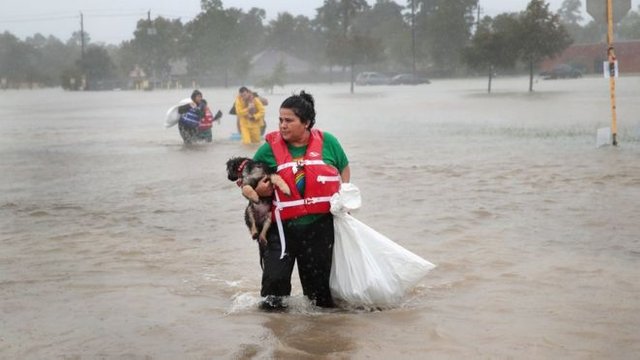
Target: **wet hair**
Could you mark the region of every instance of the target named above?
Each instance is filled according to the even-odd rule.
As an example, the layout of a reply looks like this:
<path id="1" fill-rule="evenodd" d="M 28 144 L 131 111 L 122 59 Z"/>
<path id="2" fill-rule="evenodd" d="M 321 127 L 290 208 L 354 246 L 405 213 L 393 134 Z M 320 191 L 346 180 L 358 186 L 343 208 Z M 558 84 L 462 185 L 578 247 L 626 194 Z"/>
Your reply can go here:
<path id="1" fill-rule="evenodd" d="M 280 107 L 281 108 L 289 109 L 293 111 L 295 115 L 299 117 L 302 123 L 307 124 L 308 122 L 308 130 L 314 127 L 316 114 L 314 106 L 314 99 L 311 94 L 307 93 L 303 90 L 299 94 L 295 94 L 284 100 Z"/>
<path id="2" fill-rule="evenodd" d="M 243 86 L 239 88 L 239 93 L 249 92 L 250 91 L 247 87 Z"/>
<path id="3" fill-rule="evenodd" d="M 197 89 L 193 91 L 191 95 L 191 100 L 195 102 L 196 95 L 197 97 L 198 95 L 202 96 L 202 93 L 198 90 Z"/>

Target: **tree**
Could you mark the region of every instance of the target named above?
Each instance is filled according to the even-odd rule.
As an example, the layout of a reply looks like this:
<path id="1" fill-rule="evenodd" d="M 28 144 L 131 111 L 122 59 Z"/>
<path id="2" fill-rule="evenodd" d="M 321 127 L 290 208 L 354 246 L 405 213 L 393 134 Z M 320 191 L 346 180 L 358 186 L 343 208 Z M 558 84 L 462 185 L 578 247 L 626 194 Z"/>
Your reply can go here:
<path id="1" fill-rule="evenodd" d="M 582 2 L 581 0 L 564 0 L 558 12 L 559 17 L 561 22 L 565 25 L 578 25 L 582 22 L 583 18 L 581 14 Z"/>
<path id="2" fill-rule="evenodd" d="M 0 34 L 0 78 L 6 79 L 7 87 L 18 87 L 21 83 L 26 82 L 32 85 L 35 80 L 36 82 L 38 77 L 35 71 L 35 63 L 38 56 L 37 52 L 34 47 L 21 41 L 16 36 L 6 31 L 4 34 Z"/>
<path id="3" fill-rule="evenodd" d="M 318 65 L 324 64 L 324 56 L 318 56 L 318 49 L 323 48 L 323 44 L 320 34 L 316 32 L 310 19 L 301 15 L 295 17 L 287 12 L 279 13 L 276 19 L 271 21 L 266 28 L 265 47 L 269 49 L 275 49 L 295 56 Z"/>
<path id="4" fill-rule="evenodd" d="M 560 53 L 570 45 L 572 41 L 567 31 L 561 23 L 558 15 L 550 12 L 549 5 L 543 0 L 531 0 L 526 9 L 521 15 L 519 36 L 520 40 L 520 49 L 521 59 L 529 65 L 529 92 L 533 91 L 533 76 L 534 66 L 544 59 L 552 57 Z"/>
<path id="5" fill-rule="evenodd" d="M 274 68 L 272 74 L 258 81 L 257 86 L 264 89 L 272 94 L 275 86 L 284 87 L 287 75 L 286 64 L 281 58 Z"/>
<path id="6" fill-rule="evenodd" d="M 202 0 L 200 1 L 201 5 L 201 11 L 206 12 L 210 10 L 216 10 L 223 9 L 223 2 L 220 0 Z"/>
<path id="7" fill-rule="evenodd" d="M 92 90 L 99 89 L 99 85 L 102 81 L 111 79 L 114 75 L 115 66 L 106 49 L 101 46 L 93 45 L 88 48 L 84 57 L 84 61 L 78 61 L 79 67 L 83 69 L 86 76 L 87 86 L 87 90 Z"/>
<path id="8" fill-rule="evenodd" d="M 235 69 L 240 69 L 235 65 L 244 58 L 250 57 L 259 51 L 261 46 L 264 30 L 262 23 L 266 15 L 263 9 L 253 8 L 246 14 L 240 10 L 232 8 L 224 10 L 220 1 L 203 1 L 203 12 L 186 25 L 187 40 L 188 68 L 190 73 L 194 75 L 212 75 L 220 72 L 224 77 L 225 86 L 228 86 L 228 74 Z M 247 74 L 236 74 L 242 78 Z"/>
<path id="9" fill-rule="evenodd" d="M 366 34 L 373 39 L 379 39 L 383 51 L 385 63 L 380 65 L 387 69 L 397 69 L 401 71 L 405 71 L 412 68 L 411 37 L 411 30 L 408 24 L 404 20 L 402 12 L 404 8 L 391 0 L 377 0 L 371 9 L 360 14 L 354 24 L 354 31 L 359 34 Z"/>
<path id="10" fill-rule="evenodd" d="M 338 65 L 350 68 L 350 92 L 354 94 L 355 72 L 355 67 L 359 64 L 366 64 L 378 62 L 382 59 L 383 49 L 379 40 L 365 35 L 353 34 L 345 37 L 339 36 L 332 38 L 327 49 L 328 56 L 334 59 Z"/>
<path id="11" fill-rule="evenodd" d="M 323 7 L 318 9 L 320 23 L 326 23 L 326 35 L 327 39 L 326 54 L 331 64 L 336 64 L 350 68 L 351 79 L 350 84 L 350 92 L 354 93 L 355 73 L 355 68 L 356 64 L 360 64 L 378 61 L 382 56 L 382 50 L 379 39 L 375 39 L 367 34 L 360 34 L 353 26 L 357 17 L 369 9 L 367 2 L 363 0 L 325 0 Z M 334 19 L 328 18 L 329 13 L 336 17 Z"/>
<path id="12" fill-rule="evenodd" d="M 37 54 L 34 64 L 35 70 L 39 75 L 39 81 L 48 86 L 55 86 L 60 84 L 60 76 L 67 67 L 75 62 L 80 56 L 80 50 L 71 48 L 55 37 L 51 36 L 47 38 L 37 33 L 33 36 L 26 39 L 25 43 L 34 48 Z"/>
<path id="13" fill-rule="evenodd" d="M 574 27 L 570 25 L 566 27 L 570 35 L 573 39 L 574 43 L 595 43 L 603 41 L 604 37 L 606 34 L 606 30 L 603 25 L 595 21 L 591 21 L 583 26 Z"/>
<path id="14" fill-rule="evenodd" d="M 479 70 L 488 72 L 488 92 L 491 93 L 491 88 L 493 73 L 496 68 L 513 68 L 518 58 L 517 45 L 518 39 L 513 35 L 517 33 L 518 25 L 518 18 L 516 14 L 502 14 L 493 19 L 489 17 L 485 17 L 479 25 L 471 41 L 471 44 L 464 50 L 463 57 L 464 61 L 472 68 Z"/>
<path id="15" fill-rule="evenodd" d="M 172 20 L 166 19 L 162 17 L 157 17 L 153 20 L 147 19 L 142 19 L 138 21 L 136 29 L 134 31 L 134 37 L 130 42 L 125 45 L 131 57 L 127 60 L 135 62 L 127 64 L 126 72 L 131 71 L 135 65 L 141 66 L 146 72 L 154 77 L 154 81 L 158 78 L 167 78 L 171 72 L 171 61 L 180 57 L 181 53 L 181 47 L 184 42 L 184 29 L 180 19 Z"/>
<path id="16" fill-rule="evenodd" d="M 640 5 L 637 11 L 632 11 L 625 16 L 621 21 L 619 25 L 618 30 L 619 34 L 622 39 L 632 40 L 633 39 L 640 39 Z"/>
<path id="17" fill-rule="evenodd" d="M 585 42 L 583 41 L 589 42 L 584 29 L 580 24 L 583 20 L 581 8 L 582 8 L 582 4 L 581 0 L 564 0 L 558 12 L 558 14 L 560 21 L 567 31 L 575 43 Z"/>
<path id="18" fill-rule="evenodd" d="M 473 12 L 477 5 L 477 0 L 415 0 L 414 4 L 417 9 L 416 23 L 417 39 L 417 47 L 420 53 L 428 54 L 428 58 L 438 70 L 437 72 L 444 75 L 449 75 L 455 73 L 460 65 L 462 50 L 469 42 L 471 30 L 474 21 Z"/>
<path id="19" fill-rule="evenodd" d="M 87 46 L 91 43 L 90 42 L 91 38 L 89 33 L 85 31 L 84 32 L 76 31 L 75 31 L 67 41 L 66 45 L 71 47 L 80 49 L 82 45 L 82 40 L 84 37 L 84 45 Z"/>
<path id="20" fill-rule="evenodd" d="M 281 51 L 286 52 L 295 47 L 295 36 L 296 20 L 290 13 L 286 12 L 284 13 L 279 13 L 276 19 L 271 21 L 267 29 L 266 41 L 269 47 Z"/>

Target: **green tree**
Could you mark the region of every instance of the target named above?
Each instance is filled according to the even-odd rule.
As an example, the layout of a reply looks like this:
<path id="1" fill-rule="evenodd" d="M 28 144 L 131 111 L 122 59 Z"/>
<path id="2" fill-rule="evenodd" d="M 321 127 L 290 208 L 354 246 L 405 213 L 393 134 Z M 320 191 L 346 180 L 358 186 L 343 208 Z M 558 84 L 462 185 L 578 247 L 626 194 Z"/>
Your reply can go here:
<path id="1" fill-rule="evenodd" d="M 534 67 L 544 59 L 552 57 L 560 53 L 571 44 L 571 39 L 567 31 L 561 23 L 558 15 L 553 13 L 549 9 L 549 4 L 542 0 L 531 0 L 526 9 L 522 14 L 520 20 L 521 26 L 519 34 L 521 59 L 529 65 L 529 92 L 533 91 L 533 79 Z"/>
<path id="2" fill-rule="evenodd" d="M 111 80 L 114 76 L 115 66 L 106 49 L 102 46 L 92 45 L 86 51 L 83 61 L 77 61 L 80 68 L 84 69 L 84 73 L 86 77 L 87 86 L 87 90 L 99 89 L 99 83 L 106 80 Z"/>
<path id="3" fill-rule="evenodd" d="M 220 0 L 202 0 L 200 1 L 201 5 L 201 11 L 206 12 L 210 10 L 218 10 L 223 9 L 223 2 Z"/>
<path id="4" fill-rule="evenodd" d="M 158 79 L 165 79 L 170 75 L 171 69 L 171 61 L 180 57 L 181 53 L 181 49 L 184 39 L 184 29 L 180 19 L 172 20 L 166 19 L 162 17 L 157 17 L 154 20 L 144 19 L 139 20 L 132 40 L 124 45 L 128 52 L 127 65 L 126 72 L 131 71 L 135 65 L 141 66 L 147 74 L 151 75 L 155 81 Z"/>
<path id="5" fill-rule="evenodd" d="M 270 48 L 286 52 L 296 47 L 297 43 L 296 42 L 296 20 L 293 15 L 287 12 L 279 13 L 276 19 L 271 21 L 267 29 L 266 42 L 269 48 Z"/>
<path id="6" fill-rule="evenodd" d="M 462 49 L 469 43 L 472 26 L 474 22 L 473 11 L 477 5 L 478 0 L 415 0 L 415 5 L 417 9 L 416 23 L 417 39 L 417 45 L 420 54 L 428 54 L 428 59 L 437 69 L 437 73 L 444 75 L 456 74 L 461 63 Z"/>
<path id="7" fill-rule="evenodd" d="M 355 72 L 356 65 L 374 63 L 381 61 L 383 57 L 383 49 L 379 40 L 366 35 L 352 34 L 345 37 L 341 36 L 334 37 L 330 40 L 327 52 L 331 58 L 335 59 L 338 65 L 350 68 L 350 92 L 354 94 Z"/>
<path id="8" fill-rule="evenodd" d="M 560 9 L 558 11 L 558 15 L 561 22 L 565 25 L 578 25 L 583 21 L 582 12 L 582 0 L 564 0 L 561 5 Z"/>
<path id="9" fill-rule="evenodd" d="M 357 17 L 370 9 L 367 2 L 363 0 L 325 0 L 324 6 L 318 9 L 318 17 L 319 23 L 324 24 L 326 30 L 325 34 L 327 39 L 326 46 L 326 54 L 330 64 L 337 64 L 350 69 L 350 92 L 354 93 L 355 73 L 355 68 L 357 64 L 361 64 L 379 61 L 382 57 L 382 49 L 379 39 L 375 39 L 368 34 L 361 34 L 354 27 Z M 330 19 L 326 16 L 335 16 L 335 19 Z"/>
<path id="10" fill-rule="evenodd" d="M 334 59 L 330 56 L 331 39 L 339 36 L 341 32 L 340 28 L 339 15 L 340 11 L 337 0 L 325 0 L 322 7 L 318 8 L 316 16 L 313 21 L 314 27 L 320 35 L 322 49 L 324 49 L 323 57 L 326 63 L 328 64 L 330 72 L 330 82 L 332 82 L 332 77 L 333 67 L 336 63 Z"/>
<path id="11" fill-rule="evenodd" d="M 481 21 L 472 39 L 470 44 L 464 51 L 463 56 L 464 62 L 474 69 L 488 72 L 488 83 L 487 92 L 491 92 L 492 77 L 496 68 L 505 69 L 514 67 L 518 57 L 518 40 L 515 35 L 519 25 L 517 14 L 501 14 L 494 18 L 486 17 Z"/>
<path id="12" fill-rule="evenodd" d="M 60 85 L 60 76 L 69 65 L 67 64 L 72 64 L 80 57 L 80 53 L 79 49 L 71 48 L 55 37 L 51 36 L 46 38 L 38 33 L 32 37 L 25 40 L 26 43 L 31 45 L 37 51 L 38 55 L 35 61 L 35 66 L 39 74 L 41 74 L 41 81 L 48 86 L 55 86 Z"/>
<path id="13" fill-rule="evenodd" d="M 411 30 L 409 26 L 405 21 L 402 13 L 403 7 L 390 0 L 377 0 L 371 9 L 360 14 L 354 24 L 354 31 L 359 34 L 366 34 L 374 39 L 379 39 L 383 52 L 385 64 L 379 64 L 386 69 L 396 69 L 401 71 L 405 71 L 412 68 L 411 37 Z"/>
<path id="14" fill-rule="evenodd" d="M 271 49 L 276 49 L 313 63 L 319 65 L 323 64 L 324 60 L 324 56 L 318 56 L 317 48 L 323 48 L 323 43 L 319 32 L 315 31 L 314 27 L 310 19 L 301 15 L 295 17 L 286 12 L 284 13 L 279 13 L 276 19 L 271 21 L 266 28 L 265 47 Z"/>
<path id="15" fill-rule="evenodd" d="M 575 44 L 576 43 L 591 42 L 585 27 L 581 25 L 583 19 L 582 14 L 582 4 L 581 0 L 564 0 L 558 12 L 559 20 L 566 29 Z"/>
<path id="16" fill-rule="evenodd" d="M 35 65 L 38 54 L 34 47 L 21 41 L 15 36 L 8 32 L 4 32 L 0 37 L 0 78 L 6 79 L 7 87 L 18 87 L 22 83 L 29 83 L 31 86 L 38 78 Z"/>
<path id="17" fill-rule="evenodd" d="M 67 41 L 66 45 L 71 47 L 74 48 L 81 49 L 82 44 L 82 40 L 84 37 L 84 44 L 86 48 L 90 43 L 91 39 L 91 38 L 89 33 L 85 31 L 82 33 L 79 31 L 75 31 Z"/>
<path id="18" fill-rule="evenodd" d="M 577 28 L 570 25 L 566 26 L 567 30 L 574 41 L 574 43 L 584 44 L 589 43 L 593 43 L 602 42 L 606 35 L 606 29 L 603 25 L 598 23 L 594 21 L 589 21 L 586 25 L 577 27 Z"/>
<path id="19" fill-rule="evenodd" d="M 637 11 L 632 11 L 627 14 L 621 21 L 618 27 L 618 32 L 621 39 L 631 40 L 640 39 L 640 5 Z"/>
<path id="20" fill-rule="evenodd" d="M 257 82 L 257 86 L 267 91 L 272 94 L 275 86 L 283 87 L 285 84 L 287 75 L 287 71 L 285 62 L 281 59 L 275 66 L 272 73 L 268 76 L 261 79 Z"/>
<path id="21" fill-rule="evenodd" d="M 232 71 L 245 68 L 237 66 L 238 62 L 251 57 L 262 49 L 264 27 L 262 23 L 266 14 L 263 9 L 253 8 L 247 13 L 235 8 L 224 10 L 220 1 L 203 1 L 203 11 L 190 22 L 186 26 L 188 50 L 188 69 L 194 76 L 223 74 L 225 86 L 228 86 L 229 76 Z M 245 77 L 247 73 L 235 74 L 241 78 Z"/>

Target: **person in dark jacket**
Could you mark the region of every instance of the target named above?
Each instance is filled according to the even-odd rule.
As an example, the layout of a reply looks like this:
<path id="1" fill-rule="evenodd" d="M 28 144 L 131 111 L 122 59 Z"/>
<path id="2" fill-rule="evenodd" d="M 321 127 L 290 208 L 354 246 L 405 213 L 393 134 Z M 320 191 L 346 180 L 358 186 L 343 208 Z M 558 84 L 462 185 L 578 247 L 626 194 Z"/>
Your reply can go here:
<path id="1" fill-rule="evenodd" d="M 214 118 L 208 106 L 207 101 L 203 99 L 202 93 L 198 90 L 194 90 L 191 96 L 192 102 L 184 105 L 178 108 L 178 112 L 180 115 L 180 119 L 178 123 L 180 134 L 185 144 L 190 144 L 196 141 L 201 141 L 212 142 L 212 137 L 211 128 L 213 121 L 219 120 L 222 114 L 219 111 Z"/>

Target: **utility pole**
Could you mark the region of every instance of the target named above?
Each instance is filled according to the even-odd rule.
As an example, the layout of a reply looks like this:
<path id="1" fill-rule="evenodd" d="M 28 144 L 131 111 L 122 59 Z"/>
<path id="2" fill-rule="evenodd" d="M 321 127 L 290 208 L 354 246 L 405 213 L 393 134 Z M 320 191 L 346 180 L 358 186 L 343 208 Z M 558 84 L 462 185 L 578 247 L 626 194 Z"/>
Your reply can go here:
<path id="1" fill-rule="evenodd" d="M 85 63 L 85 37 L 83 21 L 83 14 L 84 13 L 80 12 L 80 20 L 81 54 L 81 60 L 80 64 L 81 70 L 81 78 L 80 82 L 83 89 L 81 90 L 86 90 L 86 86 Z"/>
<path id="2" fill-rule="evenodd" d="M 610 98 L 612 121 L 611 125 L 612 143 L 613 146 L 617 146 L 617 129 L 616 106 L 615 89 L 616 85 L 615 80 L 615 76 L 616 58 L 613 43 L 613 11 L 612 0 L 607 0 L 606 14 L 607 16 L 607 42 L 608 48 L 607 53 L 607 57 L 609 68 Z"/>
<path id="3" fill-rule="evenodd" d="M 154 58 L 155 54 L 154 44 L 157 42 L 154 38 L 157 32 L 152 22 L 150 14 L 150 10 L 148 10 L 147 16 L 148 22 L 148 26 L 147 30 L 148 40 L 150 48 L 151 62 L 151 88 L 155 88 L 157 80 L 156 75 L 157 77 L 156 70 L 156 63 Z"/>
<path id="4" fill-rule="evenodd" d="M 415 79 L 416 71 L 416 42 L 415 21 L 415 0 L 411 0 L 411 20 L 412 42 L 412 73 Z"/>
<path id="5" fill-rule="evenodd" d="M 80 32 L 81 40 L 81 60 L 84 61 L 85 47 L 85 39 L 83 21 L 83 14 L 84 13 L 80 12 L 80 24 L 81 28 Z"/>

